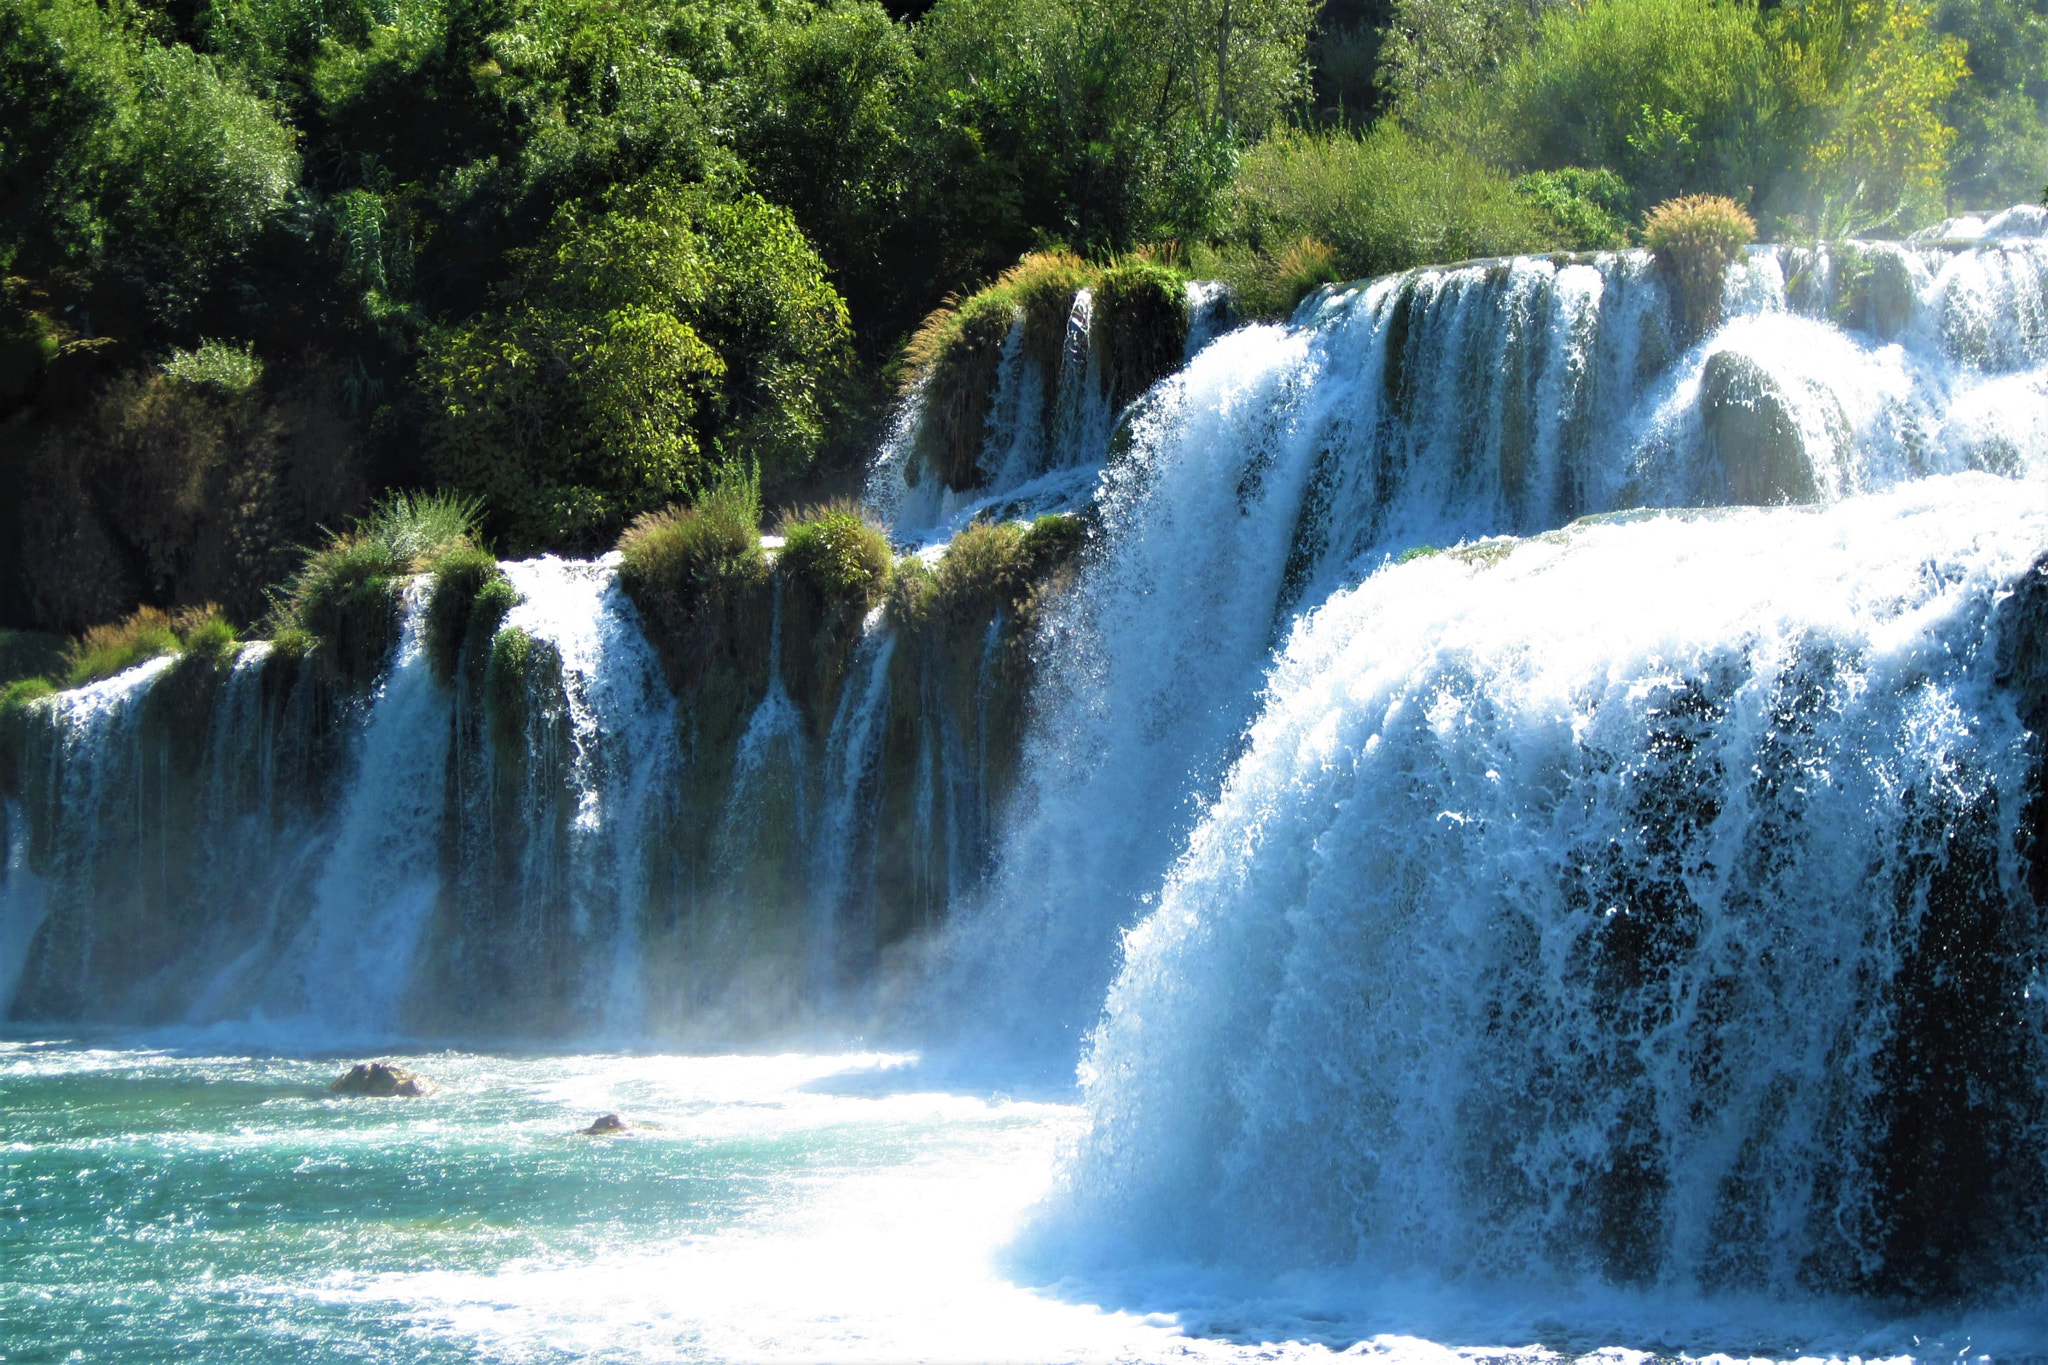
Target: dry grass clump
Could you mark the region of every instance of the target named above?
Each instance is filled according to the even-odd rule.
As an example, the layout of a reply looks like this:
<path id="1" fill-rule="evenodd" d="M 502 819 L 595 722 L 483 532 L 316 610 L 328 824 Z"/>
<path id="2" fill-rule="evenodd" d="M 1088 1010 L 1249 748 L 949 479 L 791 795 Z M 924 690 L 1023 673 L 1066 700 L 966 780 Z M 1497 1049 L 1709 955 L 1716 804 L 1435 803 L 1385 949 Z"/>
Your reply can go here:
<path id="1" fill-rule="evenodd" d="M 73 688 L 111 677 L 150 659 L 173 654 L 190 654 L 221 668 L 231 663 L 240 646 L 239 635 L 214 604 L 169 613 L 153 607 L 142 607 L 123 620 L 92 627 L 64 651 L 62 685 Z"/>
<path id="2" fill-rule="evenodd" d="M 1756 240 L 1756 224 L 1748 212 L 1734 200 L 1722 196 L 1700 195 L 1671 199 L 1651 209 L 1644 220 L 1643 241 L 1675 282 L 1681 329 L 1689 339 L 1702 336 L 1719 324 L 1721 294 L 1727 269 L 1740 255 L 1743 247 Z"/>

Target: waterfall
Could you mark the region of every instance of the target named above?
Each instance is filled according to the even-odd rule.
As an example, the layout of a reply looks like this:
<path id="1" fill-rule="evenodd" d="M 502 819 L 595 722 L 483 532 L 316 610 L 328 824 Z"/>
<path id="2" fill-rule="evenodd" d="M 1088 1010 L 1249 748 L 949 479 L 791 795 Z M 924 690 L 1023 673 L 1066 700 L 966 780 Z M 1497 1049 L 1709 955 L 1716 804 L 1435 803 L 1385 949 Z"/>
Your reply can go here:
<path id="1" fill-rule="evenodd" d="M 1418 271 L 1312 295 L 1287 327 L 1247 327 L 1217 338 L 1125 415 L 1128 448 L 1105 471 L 1094 509 L 1102 528 L 1082 582 L 1047 632 L 1018 812 L 998 843 L 995 883 L 956 914 L 948 989 L 977 1052 L 995 1043 L 1041 1057 L 1052 1074 L 1067 1068 L 1117 966 L 1120 932 L 1142 917 L 1240 751 L 1263 702 L 1270 661 L 1302 615 L 1391 559 L 1428 548 L 1545 532 L 1587 516 L 1638 508 L 1842 500 L 1938 474 L 1977 469 L 2037 479 L 2044 455 L 2043 301 L 2048 242 L 2014 235 L 1967 247 L 1881 244 L 1755 249 L 1728 274 L 1724 326 L 1692 346 L 1678 340 L 1655 263 L 1643 252 L 1493 261 Z"/>
<path id="2" fill-rule="evenodd" d="M 425 603 L 421 585 L 413 584 L 403 598 L 401 635 L 393 657 L 362 722 L 354 771 L 346 779 L 346 797 L 311 885 L 311 913 L 288 952 L 281 979 L 270 995 L 338 1037 L 389 1030 L 412 982 L 419 949 L 439 893 L 438 849 L 445 813 L 443 786 L 450 738 L 447 698 L 434 683 L 424 649 Z"/>
<path id="3" fill-rule="evenodd" d="M 1815 508 L 1644 514 L 1390 564 L 1304 618 L 1279 656 L 1243 755 L 1137 928 L 1084 1067 L 1094 1125 L 1070 1181 L 1060 1231 L 1118 1253 L 1265 1266 L 1346 1265 L 1365 1278 L 1424 1274 L 1565 1289 L 1586 1277 L 1693 1292 L 1830 1290 L 1940 1297 L 2033 1281 L 2048 1220 L 2043 920 L 2028 891 L 2020 824 L 2040 756 L 1997 677 L 1998 603 L 2048 541 L 2048 506 L 1990 475 L 1960 473 Z"/>
<path id="4" fill-rule="evenodd" d="M 504 565 L 519 602 L 445 661 L 423 646 L 430 577 L 404 587 L 396 649 L 367 689 L 311 654 L 252 645 L 229 667 L 191 656 L 0 713 L 0 980 L 12 1018 L 155 1024 L 287 1021 L 339 1033 L 752 1043 L 814 1029 L 907 1034 L 920 1046 L 1063 1082 L 1127 962 L 1123 935 L 1160 912 L 1244 771 L 1317 625 L 1385 583 L 1430 592 L 1490 556 L 1506 567 L 1583 554 L 1625 579 L 1616 546 L 1779 524 L 1882 536 L 1859 509 L 1921 489 L 2037 489 L 2048 442 L 2048 249 L 2037 214 L 2017 211 L 1912 242 L 1754 248 L 1727 273 L 1721 323 L 1704 338 L 1679 333 L 1659 268 L 1645 252 L 1591 253 L 1463 263 L 1317 291 L 1286 324 L 1234 326 L 1220 286 L 1190 284 L 1185 365 L 1114 410 L 1090 292 L 1076 294 L 1058 347 L 1012 332 L 995 367 L 974 489 L 912 477 L 921 403 L 907 398 L 873 467 L 869 495 L 936 582 L 962 563 L 941 606 L 827 609 L 770 572 L 686 661 L 648 631 L 608 558 Z M 1027 584 L 985 521 L 1077 510 L 1066 558 Z M 1732 505 L 1781 508 L 1719 520 L 1615 519 Z"/>

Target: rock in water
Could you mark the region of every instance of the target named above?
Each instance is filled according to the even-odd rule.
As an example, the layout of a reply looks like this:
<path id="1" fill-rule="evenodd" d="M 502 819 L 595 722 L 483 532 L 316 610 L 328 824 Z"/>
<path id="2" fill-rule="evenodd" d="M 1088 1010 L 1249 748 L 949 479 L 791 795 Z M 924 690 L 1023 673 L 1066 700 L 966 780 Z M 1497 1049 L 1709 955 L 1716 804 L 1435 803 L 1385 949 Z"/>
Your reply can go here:
<path id="1" fill-rule="evenodd" d="M 1726 350 L 1709 358 L 1702 377 L 1700 407 L 1709 447 L 1718 457 L 1725 473 L 1731 504 L 1761 506 L 1818 501 L 1818 491 L 1799 425 L 1787 401 L 1768 373 L 1751 358 Z"/>
<path id="2" fill-rule="evenodd" d="M 2048 728 L 2048 553 L 2042 554 L 2015 582 L 2012 591 L 2000 604 L 1996 614 L 1998 682 L 2014 691 L 2023 722 L 2038 733 Z"/>
<path id="3" fill-rule="evenodd" d="M 434 1088 L 432 1082 L 405 1067 L 391 1063 L 358 1063 L 329 1086 L 335 1094 L 372 1097 L 418 1097 L 430 1094 Z"/>
<path id="4" fill-rule="evenodd" d="M 615 1136 L 629 1131 L 629 1125 L 617 1114 L 611 1113 L 600 1116 L 588 1127 L 580 1131 L 581 1135 L 592 1136 Z"/>

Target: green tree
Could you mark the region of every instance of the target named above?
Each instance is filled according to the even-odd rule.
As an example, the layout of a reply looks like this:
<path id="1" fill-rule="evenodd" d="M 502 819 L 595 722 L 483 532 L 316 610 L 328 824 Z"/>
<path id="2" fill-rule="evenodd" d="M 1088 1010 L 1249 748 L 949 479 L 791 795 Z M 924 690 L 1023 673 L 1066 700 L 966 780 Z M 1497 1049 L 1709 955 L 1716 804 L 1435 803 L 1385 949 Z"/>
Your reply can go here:
<path id="1" fill-rule="evenodd" d="M 140 307 L 149 323 L 175 330 L 192 325 L 206 296 L 284 208 L 299 173 L 293 138 L 270 107 L 210 58 L 182 45 L 165 46 L 141 32 L 134 10 L 73 0 L 13 0 L 0 15 L 0 260 L 33 277 L 65 272 L 68 292 L 109 316 Z"/>
<path id="2" fill-rule="evenodd" d="M 727 201 L 700 187 L 622 190 L 605 211 L 587 216 L 565 207 L 547 241 L 526 256 L 512 303 L 430 335 L 419 373 L 430 465 L 444 486 L 485 497 L 492 526 L 516 549 L 603 545 L 632 515 L 700 491 L 717 467 L 758 463 L 770 480 L 794 479 L 815 458 L 845 361 L 846 311 L 788 213 L 750 195 Z"/>
<path id="3" fill-rule="evenodd" d="M 922 25 L 931 79 L 960 97 L 968 120 L 1016 170 L 1026 220 L 1036 229 L 1087 250 L 1116 250 L 1147 239 L 1197 236 L 1210 225 L 1215 195 L 1228 180 L 1236 149 L 1269 131 L 1302 91 L 1302 60 L 1314 10 L 1311 0 L 1198 0 L 1180 5 L 1154 0 L 939 0 Z"/>

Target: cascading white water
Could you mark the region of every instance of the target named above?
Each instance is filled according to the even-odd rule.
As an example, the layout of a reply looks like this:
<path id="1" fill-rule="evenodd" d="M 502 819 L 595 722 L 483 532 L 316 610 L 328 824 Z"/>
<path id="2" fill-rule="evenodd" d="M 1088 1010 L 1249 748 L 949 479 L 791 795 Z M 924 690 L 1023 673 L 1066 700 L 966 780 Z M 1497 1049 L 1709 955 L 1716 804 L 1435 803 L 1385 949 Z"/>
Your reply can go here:
<path id="1" fill-rule="evenodd" d="M 110 679 L 66 692 L 48 701 L 61 728 L 61 742 L 48 756 L 49 818 L 32 827 L 18 803 L 10 802 L 0 819 L 0 955 L 0 1000 L 11 999 L 29 962 L 31 945 L 51 913 L 77 913 L 79 900 L 92 896 L 92 867 L 102 852 L 103 836 L 138 822 L 137 803 L 144 799 L 136 737 L 144 697 L 152 683 L 172 665 L 169 659 L 157 659 Z M 31 865 L 32 840 L 43 839 L 41 870 Z"/>
<path id="2" fill-rule="evenodd" d="M 1089 503 L 1109 454 L 1117 414 L 1107 399 L 1101 357 L 1091 339 L 1094 310 L 1092 291 L 1082 287 L 1072 301 L 1056 374 L 1048 375 L 1026 346 L 1022 318 L 1014 323 L 1005 339 L 979 463 L 984 479 L 976 488 L 955 492 L 934 478 L 920 478 L 913 466 L 923 409 L 922 394 L 914 391 L 901 406 L 870 471 L 863 498 L 899 543 L 919 549 L 937 547 L 975 518 L 1012 518 L 1079 509 Z M 1229 292 L 1215 282 L 1191 282 L 1186 286 L 1189 326 L 1184 356 L 1189 359 L 1230 324 Z"/>
<path id="3" fill-rule="evenodd" d="M 439 849 L 446 809 L 444 785 L 450 744 L 449 699 L 432 677 L 424 646 L 425 584 L 414 583 L 404 592 L 399 643 L 362 722 L 354 770 L 346 781 L 347 798 L 319 857 L 320 870 L 311 883 L 311 911 L 264 996 L 269 1008 L 299 1016 L 329 1036 L 348 1037 L 392 1031 L 407 994 L 441 887 Z"/>
<path id="4" fill-rule="evenodd" d="M 596 949 L 589 955 L 595 969 L 583 987 L 582 1015 L 609 1036 L 636 1036 L 645 1026 L 645 991 L 638 930 L 647 881 L 640 841 L 673 786 L 680 756 L 675 737 L 676 706 L 652 651 L 616 581 L 616 555 L 593 563 L 548 557 L 503 566 L 520 598 L 504 623 L 550 645 L 559 659 L 570 732 L 570 780 L 577 797 L 561 879 L 567 890 L 570 937 Z"/>
<path id="5" fill-rule="evenodd" d="M 1093 1123 L 1048 1236 L 1069 1254 L 1222 1262 L 1265 1271 L 1336 1265 L 1366 1285 L 1428 1276 L 1516 1283 L 1550 1304 L 1588 1275 L 1680 1291 L 1856 1289 L 1900 1250 L 1918 1162 L 1942 1171 L 1942 1217 L 1998 1239 L 1961 1151 L 1986 1140 L 2002 1183 L 1994 1200 L 2025 1232 L 2048 1173 L 2038 1129 L 2045 1016 L 2027 981 L 2043 960 L 2014 830 L 2038 759 L 1997 674 L 1994 604 L 2048 542 L 2048 505 L 1987 474 L 1934 478 L 1828 507 L 1640 516 L 1390 565 L 1305 618 L 1279 657 L 1244 755 L 1138 928 L 1084 1068 Z M 1967 1069 L 1971 1118 L 1932 1149 L 1900 1141 L 1902 1102 L 1922 1117 Z M 1982 915 L 2013 917 L 2015 952 L 1974 961 L 1967 945 Z M 1915 1023 L 1931 1004 L 1974 1017 L 1965 1050 Z M 2034 1244 L 2021 1236 L 1988 1253 L 1999 1272 L 2025 1283 Z M 1955 1274 L 1984 1274 L 1965 1248 Z"/>
<path id="6" fill-rule="evenodd" d="M 1023 788 L 985 901 L 963 913 L 952 947 L 954 998 L 975 1024 L 997 1018 L 1002 1037 L 1064 1069 L 1115 968 L 1118 929 L 1137 920 L 1224 775 L 1256 710 L 1270 658 L 1295 616 L 1397 552 L 1505 533 L 1534 533 L 1604 510 L 1722 504 L 1773 461 L 1799 465 L 1814 497 L 1836 498 L 1935 473 L 1980 467 L 2014 475 L 2041 468 L 2048 393 L 2038 326 L 2048 243 L 2014 236 L 1971 250 L 1870 246 L 1911 266 L 1903 320 L 1891 339 L 1834 325 L 1847 291 L 1849 256 L 1759 247 L 1729 278 L 1724 326 L 1688 349 L 1674 343 L 1664 284 L 1643 252 L 1570 260 L 1528 258 L 1414 272 L 1312 297 L 1289 327 L 1251 327 L 1221 337 L 1132 411 L 1130 449 L 1103 476 L 1095 554 L 1046 647 Z"/>

